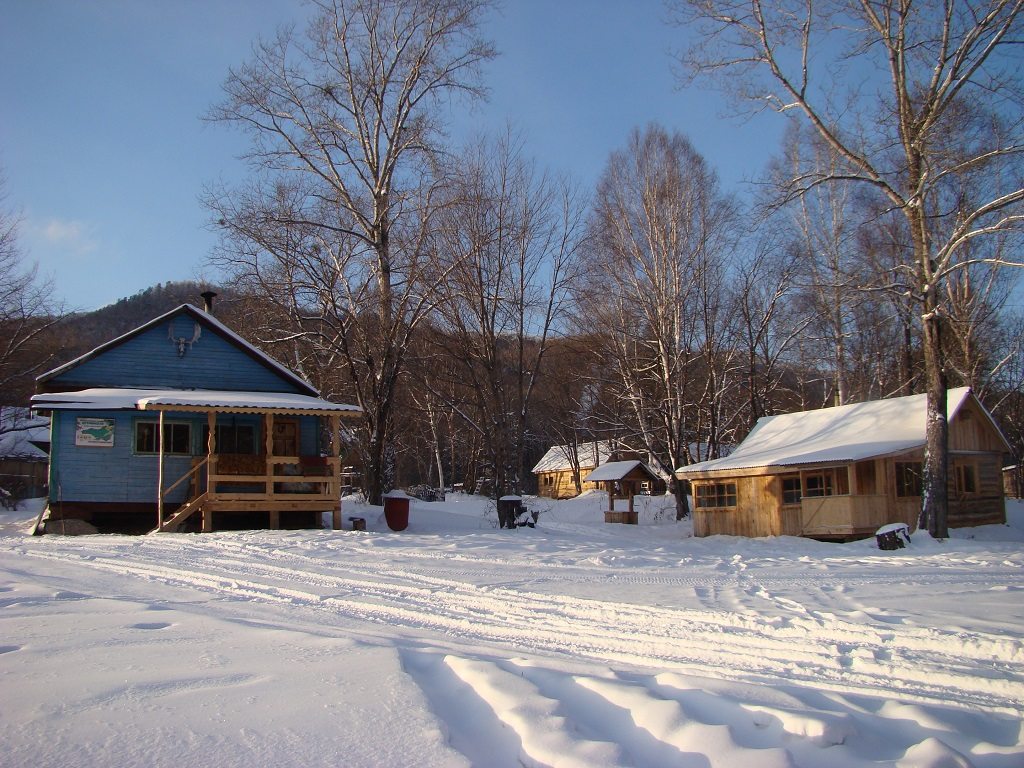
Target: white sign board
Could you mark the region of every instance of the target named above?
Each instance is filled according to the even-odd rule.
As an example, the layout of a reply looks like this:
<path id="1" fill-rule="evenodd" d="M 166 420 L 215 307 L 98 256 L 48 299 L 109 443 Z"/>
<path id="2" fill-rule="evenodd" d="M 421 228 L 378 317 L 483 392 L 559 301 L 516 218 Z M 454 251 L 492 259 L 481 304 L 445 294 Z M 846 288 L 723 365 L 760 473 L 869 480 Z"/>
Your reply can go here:
<path id="1" fill-rule="evenodd" d="M 76 418 L 75 445 L 93 447 L 113 447 L 114 441 L 115 423 L 114 419 L 96 418 Z"/>

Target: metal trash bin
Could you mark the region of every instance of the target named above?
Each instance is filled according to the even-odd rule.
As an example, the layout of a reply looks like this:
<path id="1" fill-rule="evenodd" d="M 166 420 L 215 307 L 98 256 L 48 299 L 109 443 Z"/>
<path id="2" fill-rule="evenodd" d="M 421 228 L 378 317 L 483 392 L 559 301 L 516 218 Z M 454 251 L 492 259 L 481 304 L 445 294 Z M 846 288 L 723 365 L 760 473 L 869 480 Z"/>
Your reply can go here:
<path id="1" fill-rule="evenodd" d="M 394 490 L 384 494 L 384 512 L 386 521 L 390 529 L 397 532 L 405 530 L 408 526 L 410 497 L 402 491 Z"/>
<path id="2" fill-rule="evenodd" d="M 903 523 L 894 523 L 882 527 L 877 530 L 875 535 L 877 544 L 879 549 L 889 551 L 901 549 L 910 543 L 909 527 Z"/>
<path id="3" fill-rule="evenodd" d="M 522 505 L 522 497 L 514 495 L 506 495 L 497 500 L 497 511 L 500 528 L 512 529 L 516 527 L 516 520 L 521 511 Z"/>

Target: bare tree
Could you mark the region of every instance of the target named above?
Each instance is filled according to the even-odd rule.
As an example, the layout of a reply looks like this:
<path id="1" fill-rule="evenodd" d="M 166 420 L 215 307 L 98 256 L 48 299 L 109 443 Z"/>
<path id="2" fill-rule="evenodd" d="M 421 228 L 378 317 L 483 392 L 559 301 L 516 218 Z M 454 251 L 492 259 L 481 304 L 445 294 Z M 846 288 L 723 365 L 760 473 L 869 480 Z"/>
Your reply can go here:
<path id="1" fill-rule="evenodd" d="M 852 365 L 848 348 L 853 333 L 856 310 L 867 299 L 863 291 L 868 285 L 858 247 L 858 223 L 852 210 L 855 190 L 850 183 L 837 183 L 815 186 L 785 206 L 795 233 L 794 242 L 803 268 L 798 275 L 803 300 L 812 308 L 817 321 L 807 328 L 814 331 L 814 341 L 821 350 L 821 368 L 831 373 L 835 405 L 844 405 L 851 399 L 849 376 Z M 792 178 L 814 174 L 825 176 L 835 174 L 842 161 L 814 132 L 794 123 L 786 135 L 783 161 L 775 166 L 775 174 L 785 194 Z"/>
<path id="2" fill-rule="evenodd" d="M 722 357 L 732 352 L 722 346 L 724 256 L 734 224 L 735 205 L 719 192 L 716 176 L 684 136 L 652 126 L 632 133 L 626 150 L 614 152 L 599 183 L 591 229 L 595 263 L 589 277 L 583 310 L 605 330 L 605 356 L 632 422 L 629 437 L 640 441 L 667 475 L 683 464 L 706 457 L 691 455 L 691 445 L 713 443 L 716 437 L 716 409 L 731 363 Z M 677 486 L 677 516 L 689 513 L 685 495 Z"/>
<path id="3" fill-rule="evenodd" d="M 480 97 L 479 67 L 494 55 L 493 47 L 476 34 L 489 0 L 314 0 L 315 12 L 304 37 L 287 28 L 273 40 L 257 43 L 251 62 L 230 72 L 224 87 L 227 99 L 210 113 L 211 119 L 237 125 L 249 134 L 253 143 L 247 157 L 256 174 L 249 188 L 211 191 L 207 200 L 226 236 L 216 262 L 271 297 L 292 322 L 285 329 L 262 329 L 268 342 L 302 337 L 316 350 L 315 364 L 326 372 L 339 365 L 347 372 L 344 392 L 352 394 L 363 409 L 364 482 L 369 500 L 376 502 L 391 485 L 393 458 L 390 454 L 396 390 L 412 333 L 429 308 L 432 276 L 424 272 L 424 258 L 439 183 L 438 158 L 442 146 L 441 117 L 450 97 Z"/>
<path id="4" fill-rule="evenodd" d="M 697 43 L 682 59 L 692 74 L 720 74 L 732 92 L 779 111 L 800 114 L 843 162 L 833 170 L 805 172 L 790 179 L 791 195 L 799 195 L 827 183 L 857 183 L 869 189 L 905 218 L 910 245 L 897 265 L 898 281 L 908 282 L 920 312 L 928 404 L 925 475 L 920 524 L 938 538 L 948 536 L 946 388 L 949 371 L 943 336 L 947 325 L 942 291 L 952 274 L 979 261 L 1005 264 L 1004 257 L 972 256 L 967 247 L 980 238 L 1017 229 L 1024 220 L 1024 186 L 1019 159 L 1024 146 L 1024 93 L 1020 77 L 1024 0 L 952 0 L 915 4 L 901 0 L 775 0 L 680 0 L 673 4 L 682 21 L 693 24 Z M 886 72 L 886 78 L 864 77 L 870 71 Z"/>
<path id="5" fill-rule="evenodd" d="M 800 336 L 811 322 L 811 315 L 797 311 L 793 300 L 800 263 L 793 253 L 769 240 L 762 240 L 750 256 L 737 264 L 733 305 L 733 332 L 744 359 L 741 389 L 745 394 L 742 408 L 736 408 L 737 413 L 746 413 L 746 420 L 735 426 L 731 435 L 738 443 L 761 417 L 775 413 L 774 397 L 782 386 L 787 356 Z"/>
<path id="6" fill-rule="evenodd" d="M 480 434 L 489 455 L 496 494 L 522 493 L 525 449 L 540 368 L 565 313 L 573 283 L 578 275 L 583 209 L 569 185 L 540 174 L 508 135 L 497 143 L 482 142 L 461 155 L 451 201 L 440 216 L 435 244 L 438 273 L 444 275 L 437 305 L 438 340 L 461 380 L 470 384 L 471 409 L 463 410 L 466 425 Z"/>
<path id="7" fill-rule="evenodd" d="M 586 444 L 593 445 L 601 436 L 600 398 L 601 384 L 596 372 L 598 336 L 586 330 L 565 339 L 560 339 L 546 357 L 542 368 L 543 380 L 538 399 L 538 417 L 535 421 L 533 431 L 543 443 L 544 450 L 551 446 L 562 446 L 565 459 L 568 465 L 576 495 L 583 492 L 583 469 L 581 457 L 588 455 Z"/>
<path id="8" fill-rule="evenodd" d="M 26 265 L 18 240 L 21 217 L 6 206 L 5 179 L 0 172 L 0 406 L 25 406 L 34 388 L 33 376 L 52 360 L 55 354 L 52 332 L 61 319 L 63 310 L 53 302 L 53 280 L 40 278 L 36 264 Z"/>

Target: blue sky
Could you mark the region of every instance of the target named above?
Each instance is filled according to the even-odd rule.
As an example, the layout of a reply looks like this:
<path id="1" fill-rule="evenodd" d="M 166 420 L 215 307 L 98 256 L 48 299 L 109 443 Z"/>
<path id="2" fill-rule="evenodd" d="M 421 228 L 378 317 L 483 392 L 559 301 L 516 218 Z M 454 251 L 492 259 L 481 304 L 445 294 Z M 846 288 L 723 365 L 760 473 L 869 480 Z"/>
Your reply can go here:
<path id="1" fill-rule="evenodd" d="M 200 116 L 220 98 L 220 88 L 229 67 L 246 61 L 252 41 L 303 15 L 304 5 L 286 0 L 2 0 L 0 41 L 0 165 L 6 174 L 6 204 L 22 211 L 21 243 L 29 258 L 55 280 L 58 297 L 77 310 L 97 308 L 159 282 L 215 276 L 204 265 L 216 238 L 205 226 L 209 215 L 197 201 L 206 183 L 242 178 L 246 169 L 236 158 L 246 147 L 242 136 L 226 126 L 203 123 Z M 502 54 L 485 71 L 491 101 L 456 116 L 453 136 L 512 126 L 521 133 L 527 150 L 543 166 L 572 175 L 585 191 L 593 186 L 611 151 L 622 146 L 632 128 L 654 121 L 686 133 L 719 173 L 725 190 L 743 194 L 743 181 L 757 176 L 781 139 L 782 119 L 769 114 L 748 122 L 722 117 L 726 106 L 715 93 L 694 88 L 679 91 L 671 70 L 670 49 L 684 43 L 684 31 L 666 25 L 660 0 L 507 0 L 485 29 Z"/>

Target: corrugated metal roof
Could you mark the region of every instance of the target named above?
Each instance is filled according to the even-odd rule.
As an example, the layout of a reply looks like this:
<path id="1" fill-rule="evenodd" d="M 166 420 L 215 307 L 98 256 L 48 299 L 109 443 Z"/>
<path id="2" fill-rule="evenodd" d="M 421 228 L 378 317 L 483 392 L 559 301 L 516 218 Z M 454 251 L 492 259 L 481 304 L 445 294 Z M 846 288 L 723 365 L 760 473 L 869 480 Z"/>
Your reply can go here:
<path id="1" fill-rule="evenodd" d="M 311 396 L 286 393 L 248 392 L 201 390 L 170 390 L 93 388 L 74 392 L 38 394 L 32 397 L 33 409 L 38 410 L 212 410 L 227 412 L 340 412 L 360 412 L 359 407 L 352 405 L 335 403 Z"/>
<path id="2" fill-rule="evenodd" d="M 926 412 L 926 395 L 921 394 L 761 418 L 744 441 L 728 457 L 696 463 L 676 470 L 681 475 L 711 471 L 855 461 L 909 451 L 923 446 L 925 442 Z M 970 388 L 962 387 L 948 391 L 947 417 L 951 419 L 970 395 Z"/>

